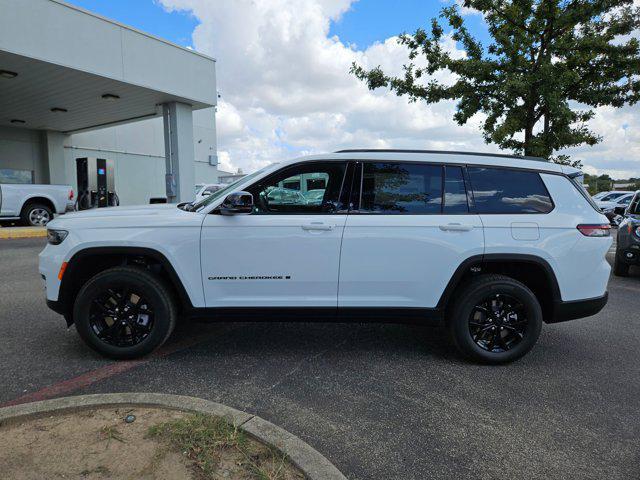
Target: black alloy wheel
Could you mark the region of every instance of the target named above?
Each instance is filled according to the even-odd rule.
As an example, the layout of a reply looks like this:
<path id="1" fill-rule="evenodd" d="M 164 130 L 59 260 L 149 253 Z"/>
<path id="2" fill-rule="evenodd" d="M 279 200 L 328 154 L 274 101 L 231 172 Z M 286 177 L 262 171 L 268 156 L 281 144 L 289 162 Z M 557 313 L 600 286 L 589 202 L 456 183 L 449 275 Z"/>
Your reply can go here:
<path id="1" fill-rule="evenodd" d="M 76 296 L 73 312 L 73 319 L 80 337 L 93 349 L 106 356 L 117 359 L 130 359 L 144 356 L 161 346 L 168 338 L 175 326 L 177 315 L 173 292 L 163 280 L 144 268 L 124 266 L 111 268 L 97 274 L 86 282 Z"/>
<path id="2" fill-rule="evenodd" d="M 154 312 L 149 303 L 141 294 L 134 291 L 116 287 L 108 289 L 93 300 L 89 312 L 89 325 L 98 338 L 110 345 L 118 347 L 130 347 L 140 343 L 149 336 L 153 327 L 154 319 Z"/>
<path id="3" fill-rule="evenodd" d="M 513 348 L 520 343 L 525 336 L 528 322 L 524 305 L 513 296 L 502 294 L 493 294 L 477 304 L 473 309 L 469 319 L 469 330 L 474 342 L 481 348 L 489 352 L 505 352 Z"/>
<path id="4" fill-rule="evenodd" d="M 511 362 L 523 356 L 533 348 L 539 336 L 542 326 L 542 309 L 536 296 L 526 285 L 508 276 L 493 274 L 483 274 L 473 278 L 460 288 L 452 298 L 450 307 L 447 311 L 447 326 L 451 340 L 461 354 L 467 358 L 478 362 L 490 364 L 499 364 Z"/>

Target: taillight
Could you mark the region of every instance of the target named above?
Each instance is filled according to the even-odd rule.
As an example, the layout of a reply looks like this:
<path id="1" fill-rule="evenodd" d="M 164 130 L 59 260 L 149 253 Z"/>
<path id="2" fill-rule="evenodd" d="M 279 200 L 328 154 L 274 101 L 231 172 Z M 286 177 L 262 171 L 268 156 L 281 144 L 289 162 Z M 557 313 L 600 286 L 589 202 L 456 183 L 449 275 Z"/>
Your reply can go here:
<path id="1" fill-rule="evenodd" d="M 69 198 L 69 200 L 73 200 L 74 196 L 74 192 L 72 188 L 69 192 L 68 200 Z"/>
<path id="2" fill-rule="evenodd" d="M 606 237 L 610 236 L 611 225 L 607 224 L 587 225 L 578 225 L 577 228 L 582 234 L 588 237 Z"/>

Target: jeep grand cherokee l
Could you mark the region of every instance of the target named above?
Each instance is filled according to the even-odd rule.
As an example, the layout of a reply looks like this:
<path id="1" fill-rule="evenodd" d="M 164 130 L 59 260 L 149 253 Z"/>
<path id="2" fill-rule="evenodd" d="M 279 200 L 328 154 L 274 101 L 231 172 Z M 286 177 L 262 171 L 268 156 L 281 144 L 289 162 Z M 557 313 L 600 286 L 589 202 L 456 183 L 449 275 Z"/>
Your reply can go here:
<path id="1" fill-rule="evenodd" d="M 40 255 L 40 271 L 45 280 L 48 305 L 71 323 L 90 347 L 112 358 L 135 358 L 149 353 L 166 341 L 179 319 L 195 316 L 226 320 L 272 319 L 300 321 L 321 320 L 443 323 L 457 349 L 467 358 L 488 363 L 503 363 L 517 359 L 533 348 L 544 322 L 551 323 L 593 315 L 605 306 L 610 266 L 604 258 L 612 242 L 608 220 L 597 209 L 576 178 L 581 174 L 576 169 L 529 158 L 454 152 L 352 150 L 300 158 L 273 165 L 244 178 L 197 203 L 102 209 L 64 216 L 49 223 L 49 243 Z M 282 202 L 268 193 L 285 188 L 300 192 L 299 201 Z M 320 202 L 305 201 L 306 190 L 325 190 Z"/>

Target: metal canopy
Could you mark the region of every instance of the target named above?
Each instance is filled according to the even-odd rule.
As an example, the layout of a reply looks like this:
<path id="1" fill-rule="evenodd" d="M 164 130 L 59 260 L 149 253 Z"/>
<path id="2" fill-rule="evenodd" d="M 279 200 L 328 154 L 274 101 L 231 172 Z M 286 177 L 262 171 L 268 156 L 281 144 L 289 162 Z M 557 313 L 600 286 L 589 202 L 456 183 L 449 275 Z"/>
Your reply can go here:
<path id="1" fill-rule="evenodd" d="M 145 87 L 10 53 L 0 50 L 0 69 L 19 74 L 13 78 L 0 77 L 0 125 L 33 129 L 44 129 L 69 133 L 138 120 L 162 115 L 161 104 L 174 101 L 192 105 L 193 109 L 207 108 L 211 105 Z M 117 95 L 118 99 L 103 99 L 104 94 Z M 68 111 L 51 112 L 51 109 L 63 109 Z M 10 121 L 23 120 L 24 124 Z"/>

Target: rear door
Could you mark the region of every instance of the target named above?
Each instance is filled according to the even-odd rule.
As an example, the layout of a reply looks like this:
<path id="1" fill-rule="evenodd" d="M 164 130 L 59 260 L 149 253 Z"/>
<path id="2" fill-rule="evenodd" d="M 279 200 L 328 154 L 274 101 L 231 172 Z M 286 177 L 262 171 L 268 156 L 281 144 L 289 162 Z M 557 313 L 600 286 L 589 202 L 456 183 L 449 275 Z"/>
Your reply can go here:
<path id="1" fill-rule="evenodd" d="M 401 307 L 432 308 L 436 306 L 447 284 L 460 264 L 470 256 L 483 254 L 483 225 L 478 215 L 470 213 L 462 166 L 412 162 L 371 162 L 358 163 L 360 182 L 356 178 L 357 194 L 353 199 L 353 205 L 347 220 L 342 246 L 338 302 L 339 307 Z"/>

